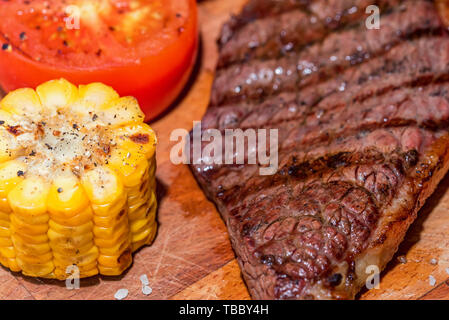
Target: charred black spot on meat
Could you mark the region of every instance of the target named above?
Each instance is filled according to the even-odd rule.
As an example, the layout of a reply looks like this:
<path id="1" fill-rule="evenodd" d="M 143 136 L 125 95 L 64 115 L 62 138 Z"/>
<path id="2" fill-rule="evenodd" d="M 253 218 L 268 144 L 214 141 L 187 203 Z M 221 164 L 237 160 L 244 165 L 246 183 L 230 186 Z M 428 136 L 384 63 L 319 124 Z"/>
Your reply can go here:
<path id="1" fill-rule="evenodd" d="M 346 166 L 347 164 L 347 160 L 350 154 L 351 153 L 344 152 L 333 155 L 327 160 L 327 166 L 330 168 L 335 169 L 339 167 Z"/>
<path id="2" fill-rule="evenodd" d="M 419 155 L 419 154 L 417 150 L 411 150 L 407 152 L 406 152 L 405 156 L 405 160 L 409 168 L 410 167 L 414 166 L 418 163 Z"/>
<path id="3" fill-rule="evenodd" d="M 333 274 L 327 278 L 329 285 L 334 287 L 340 285 L 341 282 L 343 277 L 342 276 L 340 273 L 337 273 Z"/>
<path id="4" fill-rule="evenodd" d="M 271 266 L 275 261 L 275 259 L 273 255 L 262 255 L 260 258 L 261 263 L 262 263 L 266 265 Z"/>

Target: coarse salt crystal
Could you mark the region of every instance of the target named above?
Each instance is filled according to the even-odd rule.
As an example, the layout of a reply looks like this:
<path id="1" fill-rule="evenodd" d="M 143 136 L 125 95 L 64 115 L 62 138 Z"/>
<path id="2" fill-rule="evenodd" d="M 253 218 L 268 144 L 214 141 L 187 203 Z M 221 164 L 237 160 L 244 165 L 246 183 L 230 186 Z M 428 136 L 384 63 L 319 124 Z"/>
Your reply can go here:
<path id="1" fill-rule="evenodd" d="M 399 262 L 403 264 L 407 263 L 407 258 L 403 255 L 402 255 L 398 257 Z"/>
<path id="2" fill-rule="evenodd" d="M 152 288 L 147 285 L 144 285 L 142 288 L 142 293 L 145 295 L 150 295 L 152 292 Z"/>
<path id="3" fill-rule="evenodd" d="M 128 295 L 128 293 L 129 293 L 127 289 L 120 289 L 115 293 L 114 297 L 116 298 L 114 299 L 121 300 L 125 299 Z"/>
<path id="4" fill-rule="evenodd" d="M 448 275 L 449 275 L 449 268 L 446 268 L 445 270 Z"/>
<path id="5" fill-rule="evenodd" d="M 436 280 L 431 274 L 429 277 L 429 283 L 431 286 L 435 286 L 436 282 Z"/>
<path id="6" fill-rule="evenodd" d="M 149 285 L 149 281 L 147 276 L 146 274 L 143 274 L 140 276 L 140 280 L 143 286 L 147 286 Z"/>
<path id="7" fill-rule="evenodd" d="M 433 265 L 437 265 L 438 264 L 438 260 L 437 260 L 434 258 L 433 257 L 430 261 L 430 264 Z"/>

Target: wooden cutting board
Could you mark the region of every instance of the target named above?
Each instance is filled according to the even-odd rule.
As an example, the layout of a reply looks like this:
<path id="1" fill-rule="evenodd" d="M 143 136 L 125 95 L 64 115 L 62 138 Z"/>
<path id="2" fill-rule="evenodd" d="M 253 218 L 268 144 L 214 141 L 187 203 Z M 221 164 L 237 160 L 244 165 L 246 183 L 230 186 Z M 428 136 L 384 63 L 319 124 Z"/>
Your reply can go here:
<path id="1" fill-rule="evenodd" d="M 0 268 L 0 299 L 114 299 L 114 293 L 121 288 L 129 289 L 128 299 L 250 299 L 249 295 L 241 277 L 228 237 L 225 226 L 213 204 L 208 202 L 186 166 L 174 166 L 169 159 L 170 148 L 176 143 L 169 143 L 170 132 L 177 128 L 191 129 L 193 121 L 201 119 L 207 107 L 217 55 L 215 41 L 221 25 L 232 12 L 238 12 L 245 0 L 211 0 L 200 4 L 200 13 L 202 44 L 197 69 L 189 87 L 176 105 L 159 120 L 151 124 L 159 136 L 157 177 L 160 203 L 158 218 L 160 226 L 154 245 L 142 249 L 135 254 L 133 267 L 120 277 L 97 277 L 81 280 L 81 288 L 77 290 L 67 290 L 64 282 L 29 278 Z M 449 275 L 446 271 L 449 265 L 449 181 L 449 175 L 442 182 L 435 193 L 420 212 L 418 220 L 413 224 L 396 256 L 381 275 L 380 288 L 362 292 L 358 298 L 365 299 L 449 299 Z M 142 295 L 139 276 L 147 273 L 153 292 L 150 296 Z M 431 286 L 428 279 L 432 275 L 436 280 L 436 286 Z M 397 256 L 406 256 L 407 263 L 400 263 Z"/>

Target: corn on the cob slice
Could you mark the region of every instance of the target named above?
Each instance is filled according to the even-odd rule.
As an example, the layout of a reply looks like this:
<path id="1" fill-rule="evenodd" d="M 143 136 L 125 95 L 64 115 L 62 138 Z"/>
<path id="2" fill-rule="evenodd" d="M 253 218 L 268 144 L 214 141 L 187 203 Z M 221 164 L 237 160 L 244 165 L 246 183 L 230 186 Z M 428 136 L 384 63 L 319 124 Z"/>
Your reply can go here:
<path id="1" fill-rule="evenodd" d="M 76 87 L 64 79 L 43 83 L 35 91 L 31 89 L 20 89 L 10 93 L 0 102 L 0 263 L 13 271 L 19 271 L 30 276 L 64 279 L 70 276 L 75 264 L 81 278 L 98 274 L 119 275 L 132 264 L 132 252 L 143 246 L 152 242 L 156 233 L 155 156 L 156 137 L 151 128 L 143 122 L 144 116 L 134 98 L 121 97 L 111 88 L 99 83 Z"/>

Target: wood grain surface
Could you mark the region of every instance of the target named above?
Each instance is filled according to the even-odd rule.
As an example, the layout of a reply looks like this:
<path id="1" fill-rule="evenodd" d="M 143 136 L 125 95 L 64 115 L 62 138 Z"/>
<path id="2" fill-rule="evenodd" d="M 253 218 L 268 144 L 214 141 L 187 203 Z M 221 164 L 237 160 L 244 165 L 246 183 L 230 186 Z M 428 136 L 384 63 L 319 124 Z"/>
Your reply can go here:
<path id="1" fill-rule="evenodd" d="M 240 275 L 240 271 L 235 259 L 224 224 L 213 204 L 207 201 L 187 167 L 173 165 L 169 159 L 170 149 L 176 143 L 169 141 L 170 133 L 177 128 L 191 129 L 193 121 L 200 120 L 207 107 L 217 56 L 215 41 L 221 25 L 231 14 L 239 11 L 245 0 L 212 0 L 201 3 L 199 9 L 201 25 L 201 48 L 196 71 L 189 86 L 174 107 L 152 124 L 159 137 L 157 174 L 159 202 L 158 220 L 160 225 L 157 237 L 153 245 L 142 249 L 136 253 L 132 267 L 121 277 L 97 277 L 81 280 L 81 288 L 77 290 L 67 290 L 64 282 L 35 279 L 12 273 L 5 269 L 0 269 L 0 299 L 114 299 L 114 293 L 121 288 L 129 289 L 128 299 L 250 299 L 249 295 Z M 362 292 L 359 299 L 449 299 L 449 275 L 446 270 L 449 265 L 449 177 L 446 177 L 421 211 L 418 218 L 409 231 L 396 256 L 381 275 L 380 288 Z M 139 276 L 147 273 L 153 292 L 150 296 L 142 295 Z M 430 285 L 429 276 L 436 278 L 435 286 Z M 400 263 L 398 256 L 405 256 L 407 263 Z"/>

